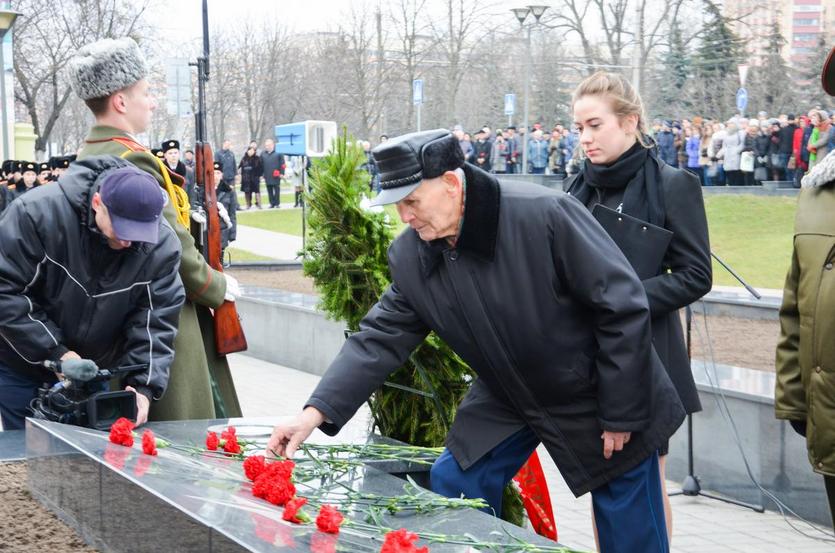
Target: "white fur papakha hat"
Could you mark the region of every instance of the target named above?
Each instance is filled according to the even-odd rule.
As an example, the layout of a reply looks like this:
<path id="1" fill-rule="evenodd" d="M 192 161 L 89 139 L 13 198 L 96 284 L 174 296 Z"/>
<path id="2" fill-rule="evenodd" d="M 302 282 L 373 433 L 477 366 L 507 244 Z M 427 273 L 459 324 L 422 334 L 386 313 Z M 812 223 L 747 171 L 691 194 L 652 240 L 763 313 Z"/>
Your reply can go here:
<path id="1" fill-rule="evenodd" d="M 103 39 L 82 47 L 68 63 L 70 79 L 73 89 L 82 100 L 105 97 L 130 86 L 147 76 L 148 70 L 145 59 L 136 42 L 128 37 L 117 39 Z"/>

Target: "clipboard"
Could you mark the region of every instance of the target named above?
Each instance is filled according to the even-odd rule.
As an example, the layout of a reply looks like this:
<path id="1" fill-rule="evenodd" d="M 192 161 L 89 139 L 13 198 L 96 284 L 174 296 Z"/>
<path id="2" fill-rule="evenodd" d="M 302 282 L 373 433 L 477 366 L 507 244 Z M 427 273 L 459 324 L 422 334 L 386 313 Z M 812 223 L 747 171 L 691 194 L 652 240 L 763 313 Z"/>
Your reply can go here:
<path id="1" fill-rule="evenodd" d="M 592 214 L 618 246 L 641 280 L 651 278 L 657 275 L 662 266 L 663 259 L 674 233 L 669 230 L 617 211 L 597 203 L 592 210 Z"/>

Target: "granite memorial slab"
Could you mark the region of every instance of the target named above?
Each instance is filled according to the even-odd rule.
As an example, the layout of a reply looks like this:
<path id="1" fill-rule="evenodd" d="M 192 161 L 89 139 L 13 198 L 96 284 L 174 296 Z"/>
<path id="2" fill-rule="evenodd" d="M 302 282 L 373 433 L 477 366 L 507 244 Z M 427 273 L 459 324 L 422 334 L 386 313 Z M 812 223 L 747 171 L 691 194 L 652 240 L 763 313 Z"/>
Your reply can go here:
<path id="1" fill-rule="evenodd" d="M 239 438 L 265 444 L 275 419 L 242 419 L 151 423 L 145 426 L 179 447 L 159 449 L 158 456 L 144 455 L 138 444 L 129 448 L 110 443 L 107 433 L 28 418 L 26 436 L 29 484 L 32 495 L 80 533 L 88 543 L 102 551 L 185 551 L 230 552 L 316 551 L 324 542 L 339 551 L 379 551 L 384 537 L 344 526 L 338 536 L 318 532 L 315 525 L 296 525 L 282 520 L 282 509 L 253 496 L 250 483 L 244 476 L 240 460 L 185 451 L 181 446 L 203 447 L 207 431 L 235 425 Z M 384 513 L 378 522 L 389 528 L 405 528 L 409 531 L 471 536 L 479 540 L 502 543 L 521 541 L 542 547 L 555 547 L 556 543 L 469 507 L 419 513 L 412 511 Z M 389 497 L 403 495 L 413 484 L 388 473 L 426 472 L 427 466 L 396 461 L 374 462 L 339 471 L 338 475 L 297 484 L 298 496 L 315 490 L 323 501 L 349 492 Z M 380 442 L 380 438 L 359 433 L 331 438 L 317 431 L 308 442 L 322 444 Z M 470 547 L 451 543 L 429 543 L 431 551 L 468 551 Z M 346 518 L 363 522 L 368 514 L 356 506 L 346 508 Z M 297 454 L 297 470 L 304 463 Z"/>

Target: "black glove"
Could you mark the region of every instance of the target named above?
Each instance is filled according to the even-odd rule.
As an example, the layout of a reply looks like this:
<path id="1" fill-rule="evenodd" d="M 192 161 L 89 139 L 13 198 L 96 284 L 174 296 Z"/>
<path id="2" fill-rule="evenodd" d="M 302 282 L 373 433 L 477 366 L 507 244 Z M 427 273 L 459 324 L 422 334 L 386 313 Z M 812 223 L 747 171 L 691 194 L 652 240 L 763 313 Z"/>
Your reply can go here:
<path id="1" fill-rule="evenodd" d="M 795 432 L 804 437 L 806 437 L 807 424 L 806 420 L 789 420 L 790 425 L 791 425 Z"/>

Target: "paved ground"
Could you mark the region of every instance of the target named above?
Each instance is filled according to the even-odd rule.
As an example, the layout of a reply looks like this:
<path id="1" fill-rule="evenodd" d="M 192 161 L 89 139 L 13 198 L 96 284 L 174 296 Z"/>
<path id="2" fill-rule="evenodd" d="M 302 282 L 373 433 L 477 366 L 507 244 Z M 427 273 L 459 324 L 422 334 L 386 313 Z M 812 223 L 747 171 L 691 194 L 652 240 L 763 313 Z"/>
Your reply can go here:
<path id="1" fill-rule="evenodd" d="M 238 224 L 236 239 L 233 245 L 237 249 L 280 260 L 293 260 L 297 258 L 297 254 L 302 248 L 302 237 L 270 231 Z"/>
<path id="2" fill-rule="evenodd" d="M 677 553 L 785 553 L 790 551 L 800 553 L 822 553 L 835 551 L 835 541 L 826 543 L 805 537 L 792 530 L 779 514 L 771 513 L 760 514 L 717 501 L 700 498 L 674 497 L 672 501 L 674 513 L 674 533 L 672 550 Z M 301 407 L 318 381 L 319 377 L 252 358 L 244 355 L 236 354 L 230 358 L 233 372 L 245 416 L 254 417 L 296 412 Z M 594 543 L 590 523 L 590 496 L 574 499 L 546 452 L 539 451 L 550 487 L 561 542 L 571 547 L 594 550 Z M 363 408 L 350 424 L 363 426 L 367 424 L 369 413 Z M 675 489 L 678 485 L 668 481 L 669 489 Z"/>

